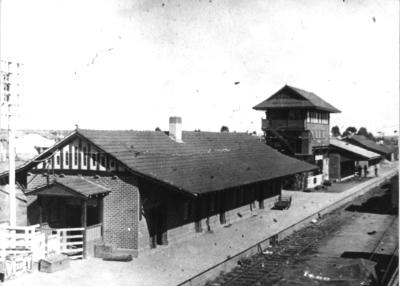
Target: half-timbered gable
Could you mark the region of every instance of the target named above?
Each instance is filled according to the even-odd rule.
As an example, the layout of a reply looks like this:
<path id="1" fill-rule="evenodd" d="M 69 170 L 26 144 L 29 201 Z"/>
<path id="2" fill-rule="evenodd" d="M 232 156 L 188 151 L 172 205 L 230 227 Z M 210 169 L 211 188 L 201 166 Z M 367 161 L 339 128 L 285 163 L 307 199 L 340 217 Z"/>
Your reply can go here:
<path id="1" fill-rule="evenodd" d="M 84 171 L 115 172 L 124 172 L 125 168 L 116 162 L 118 161 L 112 156 L 99 148 L 85 138 L 76 134 L 66 142 L 56 148 L 54 148 L 50 151 L 46 152 L 46 158 L 34 161 L 38 163 L 33 167 L 34 171 L 38 169 L 51 171 L 55 170 L 60 171 L 69 171 L 73 170 Z"/>

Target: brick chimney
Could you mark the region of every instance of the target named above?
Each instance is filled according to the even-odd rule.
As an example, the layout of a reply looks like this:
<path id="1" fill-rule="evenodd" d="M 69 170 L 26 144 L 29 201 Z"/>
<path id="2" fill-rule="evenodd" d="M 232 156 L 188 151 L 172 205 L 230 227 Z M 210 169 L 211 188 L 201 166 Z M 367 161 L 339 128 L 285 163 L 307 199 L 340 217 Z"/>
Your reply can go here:
<path id="1" fill-rule="evenodd" d="M 169 136 L 174 140 L 179 143 L 182 143 L 182 121 L 181 117 L 170 117 L 169 120 Z"/>

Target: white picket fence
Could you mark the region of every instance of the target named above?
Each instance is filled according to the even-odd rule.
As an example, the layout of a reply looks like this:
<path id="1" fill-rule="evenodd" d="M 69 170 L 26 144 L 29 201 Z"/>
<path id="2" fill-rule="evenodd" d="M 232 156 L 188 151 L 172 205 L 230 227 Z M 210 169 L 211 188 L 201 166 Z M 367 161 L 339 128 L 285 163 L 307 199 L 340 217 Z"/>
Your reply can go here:
<path id="1" fill-rule="evenodd" d="M 20 273 L 29 272 L 32 270 L 32 264 L 49 256 L 62 253 L 68 255 L 70 259 L 80 259 L 85 258 L 85 228 L 40 229 L 38 225 L 19 227 L 11 227 L 3 224 L 0 228 L 0 263 L 3 269 L 6 281 Z"/>

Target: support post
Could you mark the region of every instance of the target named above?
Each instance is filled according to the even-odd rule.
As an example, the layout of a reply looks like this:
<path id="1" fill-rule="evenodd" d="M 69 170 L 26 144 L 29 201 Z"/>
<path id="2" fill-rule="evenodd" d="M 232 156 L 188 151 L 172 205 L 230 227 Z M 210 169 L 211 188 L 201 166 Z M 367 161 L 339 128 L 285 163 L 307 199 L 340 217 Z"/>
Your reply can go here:
<path id="1" fill-rule="evenodd" d="M 83 233 L 83 253 L 82 253 L 84 260 L 86 257 L 87 253 L 86 236 L 87 218 L 87 200 L 82 200 L 82 205 L 81 203 L 82 208 L 81 215 L 81 220 L 82 228 L 84 228 Z"/>
<path id="2" fill-rule="evenodd" d="M 104 196 L 101 196 L 99 199 L 99 214 L 100 218 L 99 220 L 101 224 L 101 236 L 103 240 L 104 228 Z"/>
<path id="3" fill-rule="evenodd" d="M 16 201 L 15 178 L 15 139 L 13 121 L 13 113 L 14 111 L 12 107 L 13 103 L 12 98 L 11 96 L 8 105 L 8 132 L 9 146 L 8 150 L 9 158 L 9 185 L 10 215 L 10 226 L 16 226 L 17 222 L 16 221 Z"/>
<path id="4" fill-rule="evenodd" d="M 39 222 L 40 226 L 42 225 L 43 221 L 43 215 L 42 200 L 41 196 L 38 196 L 37 200 L 39 209 Z"/>

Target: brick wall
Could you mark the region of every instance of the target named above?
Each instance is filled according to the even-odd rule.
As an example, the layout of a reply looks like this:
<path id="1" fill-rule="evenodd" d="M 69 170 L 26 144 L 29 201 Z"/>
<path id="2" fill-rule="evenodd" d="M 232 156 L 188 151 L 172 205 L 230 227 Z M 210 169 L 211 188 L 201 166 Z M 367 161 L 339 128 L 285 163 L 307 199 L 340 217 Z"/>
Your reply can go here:
<path id="1" fill-rule="evenodd" d="M 258 215 L 268 211 L 271 209 L 278 195 L 269 198 L 264 200 L 264 209 L 259 209 L 259 204 L 260 203 L 256 202 L 255 207 L 251 209 L 249 204 L 239 207 L 230 210 L 226 212 L 226 224 L 221 224 L 219 214 L 216 214 L 209 217 L 209 222 L 210 230 L 213 231 L 223 227 L 227 227 L 231 224 L 250 217 L 254 215 Z M 176 243 L 183 240 L 189 239 L 196 236 L 203 234 L 207 231 L 207 225 L 206 218 L 201 219 L 202 228 L 202 232 L 198 233 L 196 230 L 195 223 L 191 222 L 168 230 L 168 243 Z M 147 244 L 143 247 L 147 248 Z"/>
<path id="2" fill-rule="evenodd" d="M 140 190 L 144 198 L 142 199 L 148 201 L 156 197 L 161 199 L 164 207 L 167 211 L 166 215 L 168 228 L 167 232 L 168 244 L 175 243 L 179 241 L 197 236 L 210 230 L 212 231 L 223 227 L 235 222 L 269 210 L 273 205 L 274 201 L 281 191 L 281 181 L 277 179 L 274 183 L 270 182 L 246 187 L 240 189 L 233 189 L 211 194 L 203 195 L 195 199 L 177 195 L 174 191 L 163 190 L 159 189 L 160 195 L 156 196 L 157 191 L 154 187 L 148 186 Z M 139 223 L 139 249 L 150 248 L 150 242 L 149 231 L 147 226 L 149 217 L 144 216 Z M 259 200 L 255 194 L 248 194 L 258 190 L 262 190 L 262 200 L 265 204 L 262 210 Z M 190 208 L 189 215 L 185 220 L 183 206 L 185 202 L 190 202 Z M 219 212 L 221 204 L 224 206 L 226 219 L 225 223 L 221 223 L 220 214 Z M 214 211 L 210 211 L 210 203 L 209 198 L 214 195 Z M 240 195 L 237 194 L 241 191 L 243 203 L 238 205 L 237 199 Z M 196 224 L 201 224 L 201 232 L 196 231 Z M 250 200 L 254 202 L 251 206 Z M 144 187 L 146 185 L 140 184 Z"/>
<path id="3" fill-rule="evenodd" d="M 104 242 L 112 244 L 119 248 L 130 249 L 138 249 L 138 233 L 139 227 L 138 223 L 139 201 L 138 181 L 132 176 L 128 175 L 121 175 L 117 177 L 101 176 L 97 179 L 91 179 L 92 181 L 97 182 L 111 189 L 111 193 L 104 198 Z"/>

